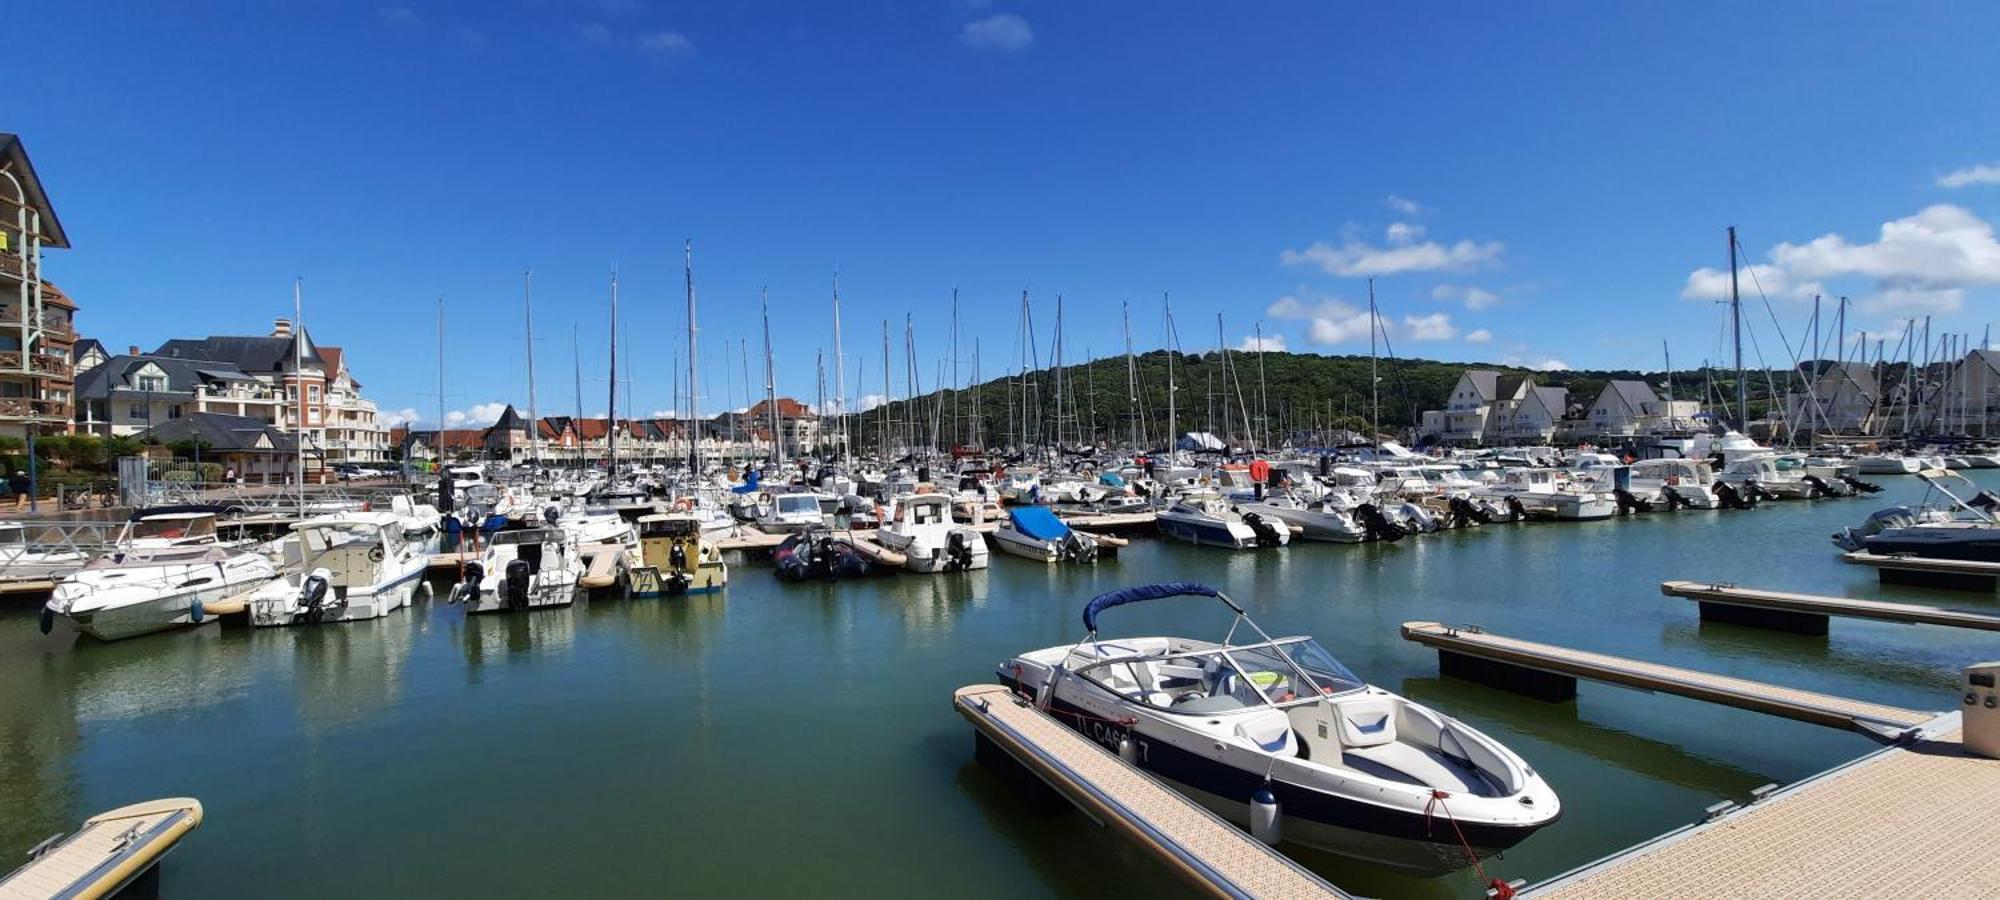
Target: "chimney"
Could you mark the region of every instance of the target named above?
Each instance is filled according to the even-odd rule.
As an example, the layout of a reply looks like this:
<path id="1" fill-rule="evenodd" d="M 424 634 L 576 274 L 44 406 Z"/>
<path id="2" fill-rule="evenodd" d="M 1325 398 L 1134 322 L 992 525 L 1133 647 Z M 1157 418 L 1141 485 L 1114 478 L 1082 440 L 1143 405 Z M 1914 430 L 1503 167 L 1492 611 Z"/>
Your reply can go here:
<path id="1" fill-rule="evenodd" d="M 139 345 L 128 345 L 128 355 L 133 356 L 137 356 L 141 355 Z"/>
<path id="2" fill-rule="evenodd" d="M 287 338 L 291 336 L 291 322 L 286 318 L 278 318 L 274 320 L 274 324 L 271 337 L 279 338 Z"/>

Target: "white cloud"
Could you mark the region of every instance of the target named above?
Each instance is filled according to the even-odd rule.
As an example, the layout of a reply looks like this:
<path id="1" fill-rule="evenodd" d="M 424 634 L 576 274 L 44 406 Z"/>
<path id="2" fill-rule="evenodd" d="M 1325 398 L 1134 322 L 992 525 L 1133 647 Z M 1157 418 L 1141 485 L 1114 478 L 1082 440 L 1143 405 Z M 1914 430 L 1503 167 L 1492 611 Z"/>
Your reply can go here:
<path id="1" fill-rule="evenodd" d="M 1265 312 L 1274 318 L 1304 320 L 1308 322 L 1307 335 L 1310 342 L 1323 347 L 1368 339 L 1370 332 L 1370 318 L 1367 311 L 1333 298 L 1319 298 L 1309 301 L 1288 295 L 1272 303 Z"/>
<path id="2" fill-rule="evenodd" d="M 665 56 L 686 54 L 693 51 L 692 42 L 683 34 L 673 31 L 657 31 L 641 35 L 638 40 L 638 45 L 641 50 L 651 53 Z"/>
<path id="3" fill-rule="evenodd" d="M 1767 296 L 1798 298 L 1806 298 L 1823 291 L 1822 285 L 1812 281 L 1795 283 L 1793 276 L 1781 267 L 1765 264 L 1739 266 L 1738 280 L 1740 293 L 1747 297 L 1755 297 L 1760 289 Z M 1727 300 L 1730 296 L 1730 274 L 1727 270 L 1705 267 L 1691 272 L 1681 294 L 1682 298 L 1696 300 Z"/>
<path id="4" fill-rule="evenodd" d="M 656 419 L 672 419 L 680 417 L 680 412 L 673 410 L 660 410 L 656 409 L 647 414 L 647 418 Z"/>
<path id="5" fill-rule="evenodd" d="M 1486 329 L 1478 329 L 1468 333 L 1464 336 L 1464 340 L 1471 343 L 1486 343 L 1492 340 L 1492 333 Z"/>
<path id="6" fill-rule="evenodd" d="M 1884 223 L 1873 242 L 1853 243 L 1832 232 L 1802 244 L 1780 243 L 1769 252 L 1770 263 L 1746 267 L 1744 292 L 1761 283 L 1765 292 L 1803 297 L 1823 290 L 1818 279 L 1862 278 L 1874 281 L 1874 295 L 1862 297 L 1857 306 L 1864 312 L 1913 314 L 1954 312 L 1963 308 L 1967 288 L 2000 284 L 2000 245 L 1992 225 L 1963 207 L 1938 203 L 1910 216 Z M 1727 297 L 1728 273 L 1706 267 L 1691 273 L 1682 295 L 1700 299 Z"/>
<path id="7" fill-rule="evenodd" d="M 1572 368 L 1567 362 L 1553 357 L 1526 357 L 1516 354 L 1510 354 L 1502 357 L 1500 364 L 1508 367 L 1532 369 L 1539 371 L 1564 371 Z"/>
<path id="8" fill-rule="evenodd" d="M 1475 286 L 1465 285 L 1441 284 L 1432 289 L 1431 295 L 1434 299 L 1445 300 L 1457 300 L 1462 302 L 1466 309 L 1476 311 L 1487 309 L 1498 303 L 1499 299 L 1494 293 Z"/>
<path id="9" fill-rule="evenodd" d="M 1391 193 L 1383 201 L 1384 205 L 1403 216 L 1419 216 L 1423 211 L 1422 207 L 1415 201 Z"/>
<path id="10" fill-rule="evenodd" d="M 1450 340 L 1458 335 L 1458 329 L 1451 323 L 1448 313 L 1436 313 L 1425 316 L 1405 316 L 1403 322 L 1408 327 L 1410 339 L 1418 341 L 1435 341 Z"/>
<path id="11" fill-rule="evenodd" d="M 1261 350 L 1273 352 L 1287 352 L 1286 337 L 1281 334 L 1270 334 L 1262 336 L 1261 341 L 1256 334 L 1243 336 L 1236 348 L 1239 352 L 1253 353 Z"/>
<path id="12" fill-rule="evenodd" d="M 967 45 L 975 48 L 1005 51 L 1022 51 L 1033 45 L 1034 36 L 1029 23 L 1021 16 L 1010 13 L 1002 13 L 973 21 L 964 25 L 960 32 L 960 40 Z"/>
<path id="13" fill-rule="evenodd" d="M 378 420 L 383 428 L 392 428 L 410 426 L 419 420 L 419 412 L 414 408 L 405 408 L 397 410 L 389 411 L 380 414 Z"/>
<path id="14" fill-rule="evenodd" d="M 1314 265 L 1331 274 L 1350 277 L 1380 276 L 1409 272 L 1449 270 L 1462 271 L 1497 265 L 1505 247 L 1498 241 L 1480 242 L 1465 240 L 1449 245 L 1431 241 L 1413 242 L 1422 236 L 1420 227 L 1400 223 L 1390 228 L 1391 245 L 1379 247 L 1349 237 L 1338 245 L 1323 241 L 1313 243 L 1303 250 L 1284 250 L 1280 260 L 1287 265 Z M 1412 242 L 1397 242 L 1398 226 L 1404 229 L 1401 233 Z"/>
<path id="15" fill-rule="evenodd" d="M 878 393 L 863 395 L 857 399 L 853 410 L 857 413 L 870 411 L 884 404 L 885 400 L 884 395 Z"/>
<path id="16" fill-rule="evenodd" d="M 1408 244 L 1422 239 L 1426 233 L 1426 229 L 1423 225 L 1404 222 L 1396 222 L 1389 225 L 1385 230 L 1385 236 L 1387 241 L 1392 244 Z"/>
<path id="17" fill-rule="evenodd" d="M 508 404 L 496 401 L 488 403 L 477 404 L 466 410 L 455 410 L 447 413 L 445 424 L 449 427 L 484 427 L 492 424 L 506 408 Z"/>
<path id="18" fill-rule="evenodd" d="M 1975 185 L 1993 185 L 2000 184 L 2000 164 L 1978 164 L 1955 170 L 1936 179 L 1937 186 L 1949 188 L 1957 188 Z"/>
<path id="19" fill-rule="evenodd" d="M 608 43 L 612 38 L 612 31 L 607 25 L 600 23 L 575 24 L 572 31 L 576 36 L 591 43 Z"/>

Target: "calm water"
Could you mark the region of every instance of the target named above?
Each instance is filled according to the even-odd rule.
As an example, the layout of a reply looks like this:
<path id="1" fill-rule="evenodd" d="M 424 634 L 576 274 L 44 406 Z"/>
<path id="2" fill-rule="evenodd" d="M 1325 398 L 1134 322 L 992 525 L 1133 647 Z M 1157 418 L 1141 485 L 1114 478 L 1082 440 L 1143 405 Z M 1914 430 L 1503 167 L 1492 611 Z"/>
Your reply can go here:
<path id="1" fill-rule="evenodd" d="M 1047 568 L 996 555 L 992 570 L 965 576 L 905 576 L 827 586 L 781 586 L 764 566 L 739 565 L 723 597 L 598 603 L 523 617 L 473 620 L 439 603 L 366 624 L 254 631 L 207 628 L 108 645 L 40 636 L 32 609 L 0 612 L 0 848 L 5 858 L 103 808 L 167 794 L 200 797 L 209 820 L 169 861 L 163 886 L 171 895 L 552 894 L 916 895 L 982 897 L 1180 892 L 1154 865 L 1074 814 L 1037 815 L 972 761 L 969 729 L 948 706 L 953 687 L 991 679 L 994 664 L 1017 651 L 1076 641 L 1082 600 L 1127 583 L 1187 578 L 1223 586 L 1273 632 L 1314 634 L 1368 679 L 1464 718 L 1515 748 L 1551 780 L 1566 804 L 1563 820 L 1487 867 L 1495 875 L 1537 880 L 1698 818 L 1704 807 L 1769 782 L 1789 782 L 1872 749 L 1864 738 L 1689 701 L 1587 684 L 1574 704 L 1547 704 L 1437 676 L 1435 655 L 1398 638 L 1399 622 L 1430 619 L 1918 708 L 1949 708 L 1958 665 L 1997 654 L 1988 635 L 1837 619 L 1828 638 L 1698 624 L 1693 603 L 1659 596 L 1657 581 L 1689 577 L 1828 594 L 1917 598 L 1973 608 L 2000 607 L 1990 596 L 1879 590 L 1872 571 L 1839 564 L 1826 534 L 1923 491 L 1915 478 L 1883 478 L 1890 489 L 1873 498 L 1768 505 L 1747 513 L 1683 513 L 1619 522 L 1493 527 L 1368 548 L 1312 544 L 1246 555 L 1143 539 L 1098 568 Z M 1477 896 L 1470 873 L 1417 881 L 1316 854 L 1303 860 L 1349 890 L 1387 897 Z M 1219 637 L 1224 620 L 1201 602 L 1183 599 L 1107 613 L 1107 630 Z"/>

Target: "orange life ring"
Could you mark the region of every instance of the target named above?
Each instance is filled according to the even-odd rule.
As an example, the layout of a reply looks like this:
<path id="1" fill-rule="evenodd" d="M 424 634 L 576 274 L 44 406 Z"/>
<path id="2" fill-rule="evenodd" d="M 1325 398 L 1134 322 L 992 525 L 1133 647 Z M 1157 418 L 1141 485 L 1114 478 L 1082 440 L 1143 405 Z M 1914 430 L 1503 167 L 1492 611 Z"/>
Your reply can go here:
<path id="1" fill-rule="evenodd" d="M 1252 462 L 1249 467 L 1250 476 L 1254 482 L 1267 482 L 1270 472 L 1270 467 L 1268 463 L 1260 459 Z"/>

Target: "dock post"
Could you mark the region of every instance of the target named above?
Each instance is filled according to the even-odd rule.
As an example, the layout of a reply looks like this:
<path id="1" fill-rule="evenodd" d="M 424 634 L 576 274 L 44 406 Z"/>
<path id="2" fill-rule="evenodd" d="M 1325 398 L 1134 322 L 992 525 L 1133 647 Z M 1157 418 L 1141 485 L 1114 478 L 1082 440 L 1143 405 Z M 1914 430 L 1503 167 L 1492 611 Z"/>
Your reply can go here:
<path id="1" fill-rule="evenodd" d="M 1702 620 L 1743 626 L 1764 628 L 1811 636 L 1826 636 L 1829 632 L 1829 619 L 1827 615 L 1750 607 L 1707 601 L 1699 601 L 1699 615 Z"/>
<path id="2" fill-rule="evenodd" d="M 1577 678 L 1440 649 L 1438 653 L 1440 673 L 1445 676 L 1464 679 L 1518 693 L 1548 702 L 1562 702 L 1576 699 Z"/>

